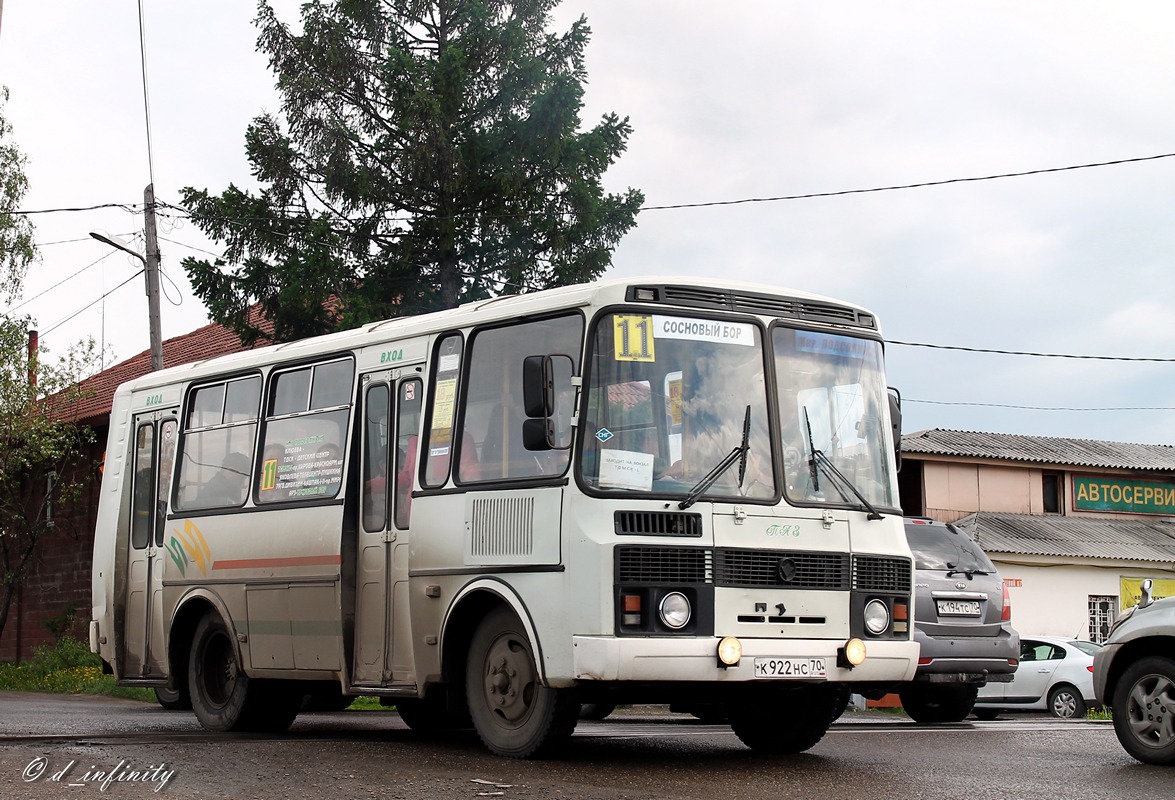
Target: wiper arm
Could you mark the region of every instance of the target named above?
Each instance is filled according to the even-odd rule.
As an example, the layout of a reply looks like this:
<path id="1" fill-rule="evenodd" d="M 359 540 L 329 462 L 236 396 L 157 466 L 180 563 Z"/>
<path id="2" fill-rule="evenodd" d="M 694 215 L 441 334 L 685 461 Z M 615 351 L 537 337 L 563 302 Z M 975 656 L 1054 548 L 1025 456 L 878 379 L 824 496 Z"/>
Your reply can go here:
<path id="1" fill-rule="evenodd" d="M 748 404 L 744 418 L 743 435 L 741 444 L 729 453 L 696 484 L 679 504 L 679 508 L 684 510 L 696 503 L 697 499 L 715 483 L 722 474 L 734 464 L 737 459 L 740 463 L 739 474 L 739 486 L 741 487 L 745 474 L 747 454 L 749 449 L 750 407 Z"/>
<path id="2" fill-rule="evenodd" d="M 855 486 L 835 465 L 822 451 L 813 449 L 812 458 L 813 469 L 817 466 L 823 467 L 826 472 L 841 489 L 843 495 L 843 488 L 847 488 L 859 501 L 868 512 L 867 519 L 872 520 L 879 520 L 884 518 Z"/>

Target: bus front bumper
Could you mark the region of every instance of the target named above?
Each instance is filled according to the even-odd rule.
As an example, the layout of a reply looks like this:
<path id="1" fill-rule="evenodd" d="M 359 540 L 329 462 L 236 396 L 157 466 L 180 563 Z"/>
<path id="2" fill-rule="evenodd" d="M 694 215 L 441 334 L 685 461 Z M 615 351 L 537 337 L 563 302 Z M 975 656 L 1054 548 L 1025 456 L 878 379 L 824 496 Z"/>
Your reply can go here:
<path id="1" fill-rule="evenodd" d="M 824 640 L 790 640 L 742 639 L 742 658 L 736 666 L 720 666 L 717 655 L 718 639 L 670 638 L 630 638 L 574 636 L 574 677 L 579 680 L 622 681 L 707 681 L 734 682 L 788 679 L 780 668 L 793 664 L 804 665 L 814 659 L 823 659 L 824 677 L 798 677 L 802 680 L 823 680 L 837 682 L 882 682 L 911 680 L 915 675 L 920 649 L 916 642 L 867 641 L 865 662 L 851 668 L 838 665 L 838 650 L 845 642 Z"/>

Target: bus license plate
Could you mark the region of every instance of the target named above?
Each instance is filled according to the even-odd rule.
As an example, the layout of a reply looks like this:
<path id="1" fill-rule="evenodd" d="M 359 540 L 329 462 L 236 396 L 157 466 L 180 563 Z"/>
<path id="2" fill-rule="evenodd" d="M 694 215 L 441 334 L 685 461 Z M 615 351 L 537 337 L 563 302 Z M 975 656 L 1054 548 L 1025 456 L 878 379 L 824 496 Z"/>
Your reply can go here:
<path id="1" fill-rule="evenodd" d="M 827 678 L 827 667 L 825 658 L 755 658 L 754 663 L 754 677 L 759 678 L 793 678 L 802 679 Z"/>
<path id="2" fill-rule="evenodd" d="M 978 601 L 937 600 L 938 615 L 943 616 L 980 616 L 980 605 Z"/>

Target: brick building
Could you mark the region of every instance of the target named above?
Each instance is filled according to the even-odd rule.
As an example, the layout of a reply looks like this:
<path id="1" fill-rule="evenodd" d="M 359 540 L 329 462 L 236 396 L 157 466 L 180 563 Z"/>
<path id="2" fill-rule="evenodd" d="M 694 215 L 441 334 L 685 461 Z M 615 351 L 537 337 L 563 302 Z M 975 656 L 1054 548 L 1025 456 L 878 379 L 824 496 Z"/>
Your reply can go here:
<path id="1" fill-rule="evenodd" d="M 106 446 L 113 395 L 119 384 L 150 372 L 151 352 L 147 350 L 83 381 L 87 396 L 77 410 L 77 420 L 94 431 L 96 439 L 77 467 L 89 481 L 84 501 L 70 509 L 58 509 L 54 531 L 41 540 L 9 613 L 0 642 L 0 661 L 21 661 L 30 659 L 36 647 L 54 644 L 60 634 L 72 634 L 84 639 L 90 618 L 92 553 L 99 492 L 99 469 Z M 224 326 L 213 324 L 163 343 L 165 368 L 244 350 L 236 334 Z M 272 331 L 256 314 L 249 321 L 255 326 Z"/>

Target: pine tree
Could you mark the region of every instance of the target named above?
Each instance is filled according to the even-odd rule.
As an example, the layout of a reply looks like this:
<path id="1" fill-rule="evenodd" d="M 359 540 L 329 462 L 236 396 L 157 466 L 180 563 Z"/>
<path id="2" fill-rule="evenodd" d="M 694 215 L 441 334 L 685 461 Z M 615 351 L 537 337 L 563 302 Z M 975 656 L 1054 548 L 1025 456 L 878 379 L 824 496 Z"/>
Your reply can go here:
<path id="1" fill-rule="evenodd" d="M 282 100 L 282 117 L 257 116 L 246 132 L 246 153 L 261 190 L 252 193 L 230 185 L 219 197 L 188 187 L 182 202 L 200 228 L 225 246 L 223 258 L 214 263 L 193 259 L 183 261 L 197 295 L 207 304 L 214 319 L 234 326 L 247 342 L 261 334 L 245 322 L 249 306 L 258 302 L 274 324 L 276 340 L 289 340 L 378 319 L 448 308 L 469 300 L 592 280 L 608 268 L 615 243 L 633 226 L 644 196 L 637 190 L 608 195 L 600 184 L 603 173 L 624 152 L 631 129 L 628 120 L 609 113 L 591 130 L 579 131 L 589 27 L 582 16 L 562 36 L 547 31 L 556 0 L 318 0 L 303 5 L 300 34 L 281 23 L 265 0 L 261 0 L 258 49 L 268 54 Z"/>

